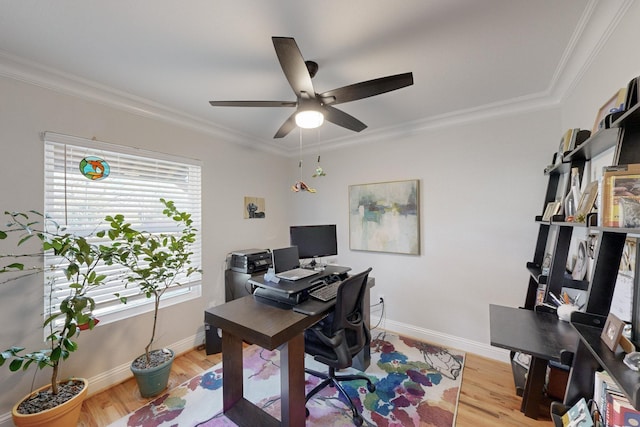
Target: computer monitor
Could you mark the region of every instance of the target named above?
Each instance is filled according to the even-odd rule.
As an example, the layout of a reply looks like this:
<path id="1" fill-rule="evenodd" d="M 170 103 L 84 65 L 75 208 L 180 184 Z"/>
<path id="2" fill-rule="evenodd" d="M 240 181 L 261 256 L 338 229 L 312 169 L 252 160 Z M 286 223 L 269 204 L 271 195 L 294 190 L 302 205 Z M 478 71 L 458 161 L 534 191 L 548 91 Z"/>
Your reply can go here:
<path id="1" fill-rule="evenodd" d="M 304 259 L 338 255 L 336 224 L 332 225 L 317 225 L 295 226 L 290 226 L 290 244 L 297 246 L 300 258 Z"/>

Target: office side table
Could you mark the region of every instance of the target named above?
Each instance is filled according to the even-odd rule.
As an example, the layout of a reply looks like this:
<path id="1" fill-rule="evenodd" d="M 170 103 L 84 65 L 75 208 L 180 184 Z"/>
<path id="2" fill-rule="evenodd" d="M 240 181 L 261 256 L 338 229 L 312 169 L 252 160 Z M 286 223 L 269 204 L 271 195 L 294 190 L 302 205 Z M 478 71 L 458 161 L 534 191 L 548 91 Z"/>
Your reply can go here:
<path id="1" fill-rule="evenodd" d="M 528 417 L 537 419 L 540 403 L 542 398 L 546 371 L 548 361 L 554 361 L 564 364 L 570 364 L 577 347 L 579 339 L 578 335 L 572 326 L 567 322 L 561 321 L 555 314 L 538 312 L 532 310 L 501 306 L 490 304 L 490 321 L 491 345 L 531 355 L 531 360 L 522 398 L 521 411 Z"/>
<path id="2" fill-rule="evenodd" d="M 325 313 L 310 316 L 262 303 L 250 295 L 205 310 L 205 322 L 222 329 L 223 413 L 238 426 L 284 426 L 301 427 L 305 425 L 306 416 L 305 411 L 304 331 L 322 319 Z M 242 346 L 243 340 L 270 350 L 278 349 L 280 353 L 281 389 L 281 422 L 265 412 L 244 397 L 243 388 L 243 363 Z"/>

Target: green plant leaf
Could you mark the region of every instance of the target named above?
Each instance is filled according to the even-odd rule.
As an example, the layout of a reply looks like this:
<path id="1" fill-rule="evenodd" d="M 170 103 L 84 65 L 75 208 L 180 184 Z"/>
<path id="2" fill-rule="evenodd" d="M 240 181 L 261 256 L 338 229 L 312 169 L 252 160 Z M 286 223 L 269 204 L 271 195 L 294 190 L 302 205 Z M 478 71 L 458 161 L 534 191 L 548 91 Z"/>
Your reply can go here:
<path id="1" fill-rule="evenodd" d="M 10 371 L 15 372 L 19 370 L 22 366 L 23 362 L 23 359 L 21 358 L 16 358 L 12 360 L 9 366 Z"/>

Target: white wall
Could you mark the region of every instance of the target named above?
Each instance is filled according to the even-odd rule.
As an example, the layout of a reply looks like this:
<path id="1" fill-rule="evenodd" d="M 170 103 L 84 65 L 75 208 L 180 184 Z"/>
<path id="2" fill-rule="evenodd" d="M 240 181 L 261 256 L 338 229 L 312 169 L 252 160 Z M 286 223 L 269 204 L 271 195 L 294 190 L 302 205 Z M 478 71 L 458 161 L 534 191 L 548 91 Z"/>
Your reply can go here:
<path id="1" fill-rule="evenodd" d="M 224 302 L 223 271 L 226 254 L 233 250 L 257 246 L 268 247 L 283 244 L 290 221 L 286 203 L 288 180 L 287 161 L 283 158 L 215 140 L 211 137 L 141 116 L 131 114 L 7 78 L 0 78 L 0 211 L 43 210 L 43 144 L 40 137 L 42 131 L 51 131 L 167 153 L 203 160 L 203 227 L 203 294 L 201 299 L 162 309 L 156 346 L 178 345 L 179 349 L 192 348 L 202 342 L 204 308 Z M 108 385 L 122 375 L 129 375 L 127 366 L 133 358 L 142 353 L 150 328 L 151 317 L 149 313 L 140 317 L 98 327 L 79 337 L 80 350 L 64 363 L 61 378 L 72 374 L 92 379 L 93 388 Z M 0 341 L 2 350 L 11 345 L 20 345 L 32 350 L 43 348 L 42 317 L 43 306 L 42 281 L 33 280 L 28 283 L 10 283 L 0 286 Z M 0 371 L 0 414 L 6 414 L 18 399 L 29 392 L 33 371 L 25 375 L 12 373 L 4 365 Z M 244 220 L 243 196 L 261 196 L 268 200 L 267 218 L 259 220 Z M 36 384 L 43 385 L 49 382 L 50 369 L 38 374 Z M 0 253 L 15 253 L 15 248 L 0 240 Z"/>
<path id="2" fill-rule="evenodd" d="M 322 165 L 328 176 L 311 179 L 316 159 L 315 155 L 303 158 L 304 180 L 318 190 L 317 194 L 301 193 L 290 196 L 298 223 L 337 223 L 339 237 L 338 262 L 359 271 L 371 266 L 376 285 L 372 292 L 373 301 L 383 294 L 387 305 L 387 328 L 489 355 L 489 303 L 516 306 L 523 304 L 529 277 L 525 265 L 533 256 L 537 228 L 533 221 L 534 217 L 541 214 L 546 183 L 542 173 L 557 145 L 560 125 L 558 108 L 554 108 L 438 129 L 427 130 L 402 138 L 321 153 Z M 406 179 L 420 179 L 421 255 L 415 256 L 349 250 L 348 185 Z M 291 170 L 297 169 L 297 160 L 291 160 Z"/>

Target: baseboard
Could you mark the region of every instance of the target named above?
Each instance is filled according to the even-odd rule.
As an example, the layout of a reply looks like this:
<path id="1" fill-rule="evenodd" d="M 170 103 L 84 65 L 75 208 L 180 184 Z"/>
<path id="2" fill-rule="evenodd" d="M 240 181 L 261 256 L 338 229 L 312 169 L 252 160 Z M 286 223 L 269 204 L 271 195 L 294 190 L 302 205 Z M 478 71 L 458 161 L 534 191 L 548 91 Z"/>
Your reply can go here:
<path id="1" fill-rule="evenodd" d="M 92 396 L 131 378 L 133 376 L 130 370 L 130 362 L 121 365 L 95 376 L 88 378 L 89 384 L 88 393 L 88 397 Z M 185 353 L 192 350 L 203 343 L 205 338 L 204 332 L 183 339 L 168 346 L 178 355 Z M 13 423 L 11 413 L 0 414 L 0 427 L 14 427 Z"/>
<path id="2" fill-rule="evenodd" d="M 387 319 L 385 319 L 383 329 L 397 333 L 401 335 L 418 339 L 451 348 L 453 348 L 503 362 L 509 363 L 509 351 L 501 349 L 482 343 L 442 333 Z M 380 319 L 372 315 L 371 324 L 376 325 Z M 375 336 L 376 332 L 374 329 L 371 334 Z"/>
<path id="3" fill-rule="evenodd" d="M 88 397 L 101 392 L 115 385 L 127 380 L 133 376 L 130 370 L 130 362 L 128 362 L 88 379 L 89 381 Z M 167 347 L 173 350 L 177 356 L 192 350 L 204 342 L 205 337 L 204 332 L 183 339 L 183 340 L 172 344 Z"/>

